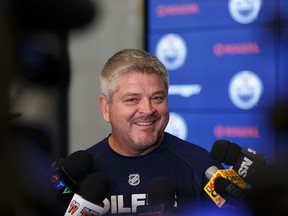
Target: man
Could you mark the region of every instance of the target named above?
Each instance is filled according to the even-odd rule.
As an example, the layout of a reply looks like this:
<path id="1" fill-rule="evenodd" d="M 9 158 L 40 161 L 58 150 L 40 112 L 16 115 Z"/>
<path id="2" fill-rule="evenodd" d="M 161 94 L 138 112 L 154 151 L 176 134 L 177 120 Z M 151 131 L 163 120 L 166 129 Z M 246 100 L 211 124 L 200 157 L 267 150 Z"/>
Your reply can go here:
<path id="1" fill-rule="evenodd" d="M 170 180 L 175 187 L 175 196 L 173 202 L 177 215 L 189 215 L 188 212 L 192 212 L 194 207 L 199 208 L 201 204 L 218 208 L 208 197 L 203 189 L 208 180 L 205 176 L 205 171 L 212 165 L 222 168 L 220 164 L 211 159 L 208 151 L 201 147 L 180 139 L 164 131 L 169 121 L 168 96 L 168 74 L 163 64 L 154 56 L 144 51 L 135 49 L 124 49 L 113 55 L 107 62 L 102 70 L 100 79 L 101 91 L 99 102 L 104 121 L 111 125 L 111 135 L 86 150 L 93 156 L 94 163 L 93 172 L 101 172 L 108 176 L 111 182 L 111 187 L 108 198 L 104 200 L 105 208 L 105 215 L 114 215 L 118 214 L 127 215 L 135 214 L 143 205 L 149 205 L 148 188 L 150 183 L 157 177 L 165 177 Z"/>

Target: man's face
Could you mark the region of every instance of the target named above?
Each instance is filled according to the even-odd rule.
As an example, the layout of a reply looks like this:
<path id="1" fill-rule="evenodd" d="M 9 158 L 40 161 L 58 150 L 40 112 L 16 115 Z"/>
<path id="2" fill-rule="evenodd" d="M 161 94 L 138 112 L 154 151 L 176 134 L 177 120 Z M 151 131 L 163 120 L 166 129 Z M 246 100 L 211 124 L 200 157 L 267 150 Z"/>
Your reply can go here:
<path id="1" fill-rule="evenodd" d="M 100 99 L 99 98 L 105 122 L 111 123 L 112 129 L 112 134 L 109 141 L 110 146 L 116 151 L 121 154 L 128 155 L 140 155 L 148 152 L 154 149 L 159 143 L 163 137 L 163 132 L 168 122 L 169 118 L 167 94 L 163 80 L 158 75 L 152 74 L 134 73 L 130 73 L 118 78 L 117 83 L 118 81 L 119 90 L 114 93 L 112 97 L 112 101 L 110 106 L 104 98 Z"/>

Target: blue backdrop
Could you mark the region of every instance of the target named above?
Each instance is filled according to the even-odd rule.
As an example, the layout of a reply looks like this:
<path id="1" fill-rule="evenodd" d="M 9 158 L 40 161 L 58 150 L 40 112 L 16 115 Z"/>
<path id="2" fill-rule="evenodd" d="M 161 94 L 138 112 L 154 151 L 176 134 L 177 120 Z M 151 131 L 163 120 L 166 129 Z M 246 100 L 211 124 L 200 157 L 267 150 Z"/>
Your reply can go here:
<path id="1" fill-rule="evenodd" d="M 269 163 L 274 163 L 280 154 L 284 152 L 288 155 L 286 139 L 275 132 L 271 122 L 271 115 L 274 106 L 288 101 L 288 62 L 288 0 L 256 0 L 252 1 L 236 0 L 148 0 L 146 4 L 146 49 L 157 56 L 164 63 L 168 70 L 170 79 L 169 102 L 171 117 L 167 130 L 182 138 L 202 146 L 210 151 L 213 144 L 217 139 L 225 139 L 236 143 L 241 146 L 249 147 L 265 155 Z"/>

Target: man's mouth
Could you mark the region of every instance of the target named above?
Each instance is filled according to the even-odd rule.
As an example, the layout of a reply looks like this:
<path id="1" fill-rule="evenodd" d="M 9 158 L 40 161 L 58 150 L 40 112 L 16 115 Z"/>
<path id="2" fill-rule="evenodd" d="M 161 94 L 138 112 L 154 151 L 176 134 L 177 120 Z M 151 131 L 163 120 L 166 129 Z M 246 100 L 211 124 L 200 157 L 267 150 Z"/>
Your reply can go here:
<path id="1" fill-rule="evenodd" d="M 155 121 L 151 121 L 147 122 L 135 122 L 136 125 L 141 126 L 149 126 L 153 124 L 154 122 Z"/>

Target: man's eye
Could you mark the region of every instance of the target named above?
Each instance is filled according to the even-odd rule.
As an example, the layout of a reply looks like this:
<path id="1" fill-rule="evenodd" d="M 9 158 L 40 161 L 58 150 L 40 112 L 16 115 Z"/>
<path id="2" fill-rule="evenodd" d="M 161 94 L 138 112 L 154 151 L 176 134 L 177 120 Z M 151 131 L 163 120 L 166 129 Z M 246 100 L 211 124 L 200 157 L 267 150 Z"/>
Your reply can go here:
<path id="1" fill-rule="evenodd" d="M 161 102 L 165 100 L 165 96 L 156 96 L 152 98 L 152 100 L 157 102 Z"/>
<path id="2" fill-rule="evenodd" d="M 138 100 L 135 98 L 129 98 L 124 101 L 128 102 L 136 102 Z"/>

